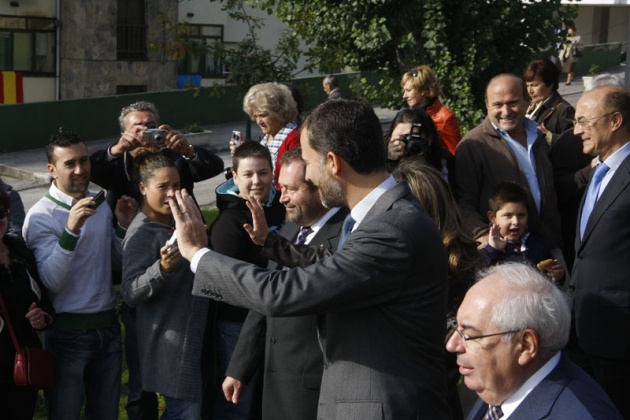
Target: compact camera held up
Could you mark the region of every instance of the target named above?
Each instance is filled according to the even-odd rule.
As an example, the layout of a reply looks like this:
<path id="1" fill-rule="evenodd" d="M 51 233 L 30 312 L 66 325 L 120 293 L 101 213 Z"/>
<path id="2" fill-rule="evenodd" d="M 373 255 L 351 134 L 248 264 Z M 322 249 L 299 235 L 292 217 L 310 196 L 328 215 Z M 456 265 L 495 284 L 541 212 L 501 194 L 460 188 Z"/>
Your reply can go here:
<path id="1" fill-rule="evenodd" d="M 168 131 L 163 129 L 148 129 L 143 132 L 143 138 L 146 144 L 161 144 L 165 143 L 166 139 L 166 135 L 168 134 Z"/>
<path id="2" fill-rule="evenodd" d="M 405 145 L 406 155 L 409 156 L 417 155 L 424 156 L 428 154 L 429 149 L 430 145 L 429 142 L 421 137 L 422 129 L 422 124 L 418 123 L 413 123 L 411 128 L 409 134 L 403 135 L 401 140 Z"/>

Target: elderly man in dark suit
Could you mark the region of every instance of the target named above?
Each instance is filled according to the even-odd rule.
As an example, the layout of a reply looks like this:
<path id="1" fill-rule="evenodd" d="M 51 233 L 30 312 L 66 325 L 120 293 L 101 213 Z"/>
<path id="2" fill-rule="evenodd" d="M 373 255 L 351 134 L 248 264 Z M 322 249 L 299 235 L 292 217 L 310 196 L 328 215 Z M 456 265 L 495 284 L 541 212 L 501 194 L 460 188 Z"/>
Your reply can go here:
<path id="1" fill-rule="evenodd" d="M 339 86 L 339 83 L 337 77 L 333 75 L 327 75 L 322 82 L 324 90 L 328 96 L 328 99 L 337 99 L 344 98 L 347 96 L 343 92 Z"/>
<path id="2" fill-rule="evenodd" d="M 223 386 L 226 398 L 238 404 L 242 387 L 254 374 L 264 358 L 263 420 L 315 420 L 323 369 L 323 358 L 317 335 L 317 315 L 293 317 L 266 317 L 254 311 L 250 311 L 231 359 Z M 257 207 L 253 212 L 256 230 L 249 229 L 255 243 L 263 246 L 263 254 L 270 259 L 269 267 L 275 269 L 310 265 L 310 259 L 300 253 L 301 246 L 307 245 L 316 246 L 318 251 L 329 255 L 337 249 L 343 222 L 349 211 L 345 208 L 327 209 L 322 205 L 317 188 L 311 183 L 305 181 L 305 164 L 301 157 L 301 147 L 286 152 L 282 157 L 279 181 L 282 192 L 280 200 L 286 208 L 286 222 L 279 234 L 269 233 L 263 214 L 260 218 L 262 208 Z"/>
<path id="3" fill-rule="evenodd" d="M 579 210 L 575 245 L 576 255 L 568 291 L 573 303 L 573 328 L 570 342 L 571 356 L 595 378 L 611 397 L 625 418 L 630 418 L 630 330 L 630 276 L 628 269 L 630 254 L 630 93 L 624 87 L 604 86 L 586 92 L 578 102 L 576 112 L 575 134 L 581 136 L 584 153 L 598 156 L 597 165 L 594 169 Z"/>
<path id="4" fill-rule="evenodd" d="M 413 196 L 406 182 L 397 183 L 386 171 L 381 124 L 368 101 L 339 99 L 322 103 L 307 117 L 302 130 L 302 155 L 306 163 L 306 179 L 318 186 L 323 204 L 329 207 L 348 206 L 352 217 L 345 220 L 343 231 L 350 234 L 338 251 L 308 267 L 281 271 L 266 270 L 219 255 L 205 248 L 206 237 L 201 216 L 186 192 L 177 193 L 176 201 L 170 200 L 176 222 L 179 249 L 196 273 L 193 293 L 241 305 L 270 316 L 289 316 L 326 313 L 319 326 L 320 341 L 324 356 L 324 368 L 318 410 L 318 419 L 384 419 L 447 418 L 444 360 L 442 351 L 446 305 L 446 254 L 434 222 Z"/>
<path id="5" fill-rule="evenodd" d="M 620 415 L 606 394 L 593 379 L 560 352 L 568 340 L 570 324 L 570 311 L 562 292 L 537 270 L 521 263 L 507 263 L 491 268 L 481 274 L 481 279 L 469 289 L 458 311 L 456 330 L 447 343 L 447 350 L 457 354 L 457 362 L 467 387 L 476 392 L 480 397 L 469 414 L 468 420 L 509 418 L 526 420 L 547 418 L 554 419 L 621 419 Z"/>

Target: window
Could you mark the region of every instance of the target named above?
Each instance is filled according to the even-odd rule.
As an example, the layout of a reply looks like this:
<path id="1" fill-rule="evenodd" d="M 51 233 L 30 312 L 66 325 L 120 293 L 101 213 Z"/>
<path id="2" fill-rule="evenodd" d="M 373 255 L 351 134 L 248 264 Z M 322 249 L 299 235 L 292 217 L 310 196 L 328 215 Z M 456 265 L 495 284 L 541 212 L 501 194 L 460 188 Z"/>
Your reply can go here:
<path id="1" fill-rule="evenodd" d="M 117 45 L 117 60 L 147 60 L 147 51 L 146 28 L 144 0 L 118 0 Z"/>
<path id="2" fill-rule="evenodd" d="M 21 71 L 27 74 L 55 75 L 55 19 L 49 18 L 39 18 L 4 16 L 0 15 L 0 70 L 7 71 Z"/>
<path id="3" fill-rule="evenodd" d="M 184 58 L 179 61 L 178 66 L 178 74 L 197 74 L 206 77 L 222 77 L 222 61 L 220 57 L 213 52 L 214 47 L 221 44 L 223 40 L 223 25 L 202 25 L 186 24 L 179 28 L 180 36 L 187 40 L 188 52 Z"/>
<path id="4" fill-rule="evenodd" d="M 116 94 L 119 95 L 123 94 L 142 93 L 147 92 L 147 86 L 145 85 L 117 85 L 116 88 Z"/>

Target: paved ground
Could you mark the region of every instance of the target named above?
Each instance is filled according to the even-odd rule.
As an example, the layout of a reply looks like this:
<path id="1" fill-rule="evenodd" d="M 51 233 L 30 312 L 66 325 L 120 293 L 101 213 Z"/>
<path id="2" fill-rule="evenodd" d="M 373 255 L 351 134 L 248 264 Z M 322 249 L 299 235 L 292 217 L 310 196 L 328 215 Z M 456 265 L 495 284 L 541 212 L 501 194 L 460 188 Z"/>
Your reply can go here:
<path id="1" fill-rule="evenodd" d="M 19 192 L 27 210 L 47 192 L 49 183 L 49 177 L 46 168 L 47 163 L 44 149 L 29 150 L 0 154 L 0 175 L 5 182 L 12 185 Z M 195 195 L 202 207 L 206 208 L 215 206 L 215 188 L 226 179 L 222 174 L 211 179 L 195 184 Z M 233 129 L 245 131 L 242 120 L 237 122 L 232 122 L 204 127 L 212 131 L 212 139 L 218 139 L 219 144 L 227 146 Z M 118 138 L 110 138 L 86 143 L 90 153 L 105 147 L 114 142 L 118 141 Z M 388 127 L 396 111 L 381 109 L 377 109 L 377 113 L 384 127 Z M 226 167 L 231 165 L 231 158 L 228 150 L 224 149 L 215 151 L 223 159 Z M 261 131 L 256 124 L 252 124 L 252 138 L 257 138 L 261 135 Z M 92 184 L 89 190 L 96 191 L 100 189 L 97 185 Z"/>

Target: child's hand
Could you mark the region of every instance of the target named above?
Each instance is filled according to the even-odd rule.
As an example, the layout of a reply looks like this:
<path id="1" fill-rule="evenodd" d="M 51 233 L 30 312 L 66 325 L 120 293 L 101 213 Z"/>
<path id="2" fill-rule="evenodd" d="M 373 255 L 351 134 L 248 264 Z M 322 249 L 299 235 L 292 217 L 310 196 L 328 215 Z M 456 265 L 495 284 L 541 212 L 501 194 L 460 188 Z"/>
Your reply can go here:
<path id="1" fill-rule="evenodd" d="M 501 237 L 500 232 L 500 227 L 497 223 L 493 223 L 489 231 L 489 235 L 488 242 L 491 247 L 497 250 L 501 251 L 505 250 L 506 246 L 505 240 Z"/>

